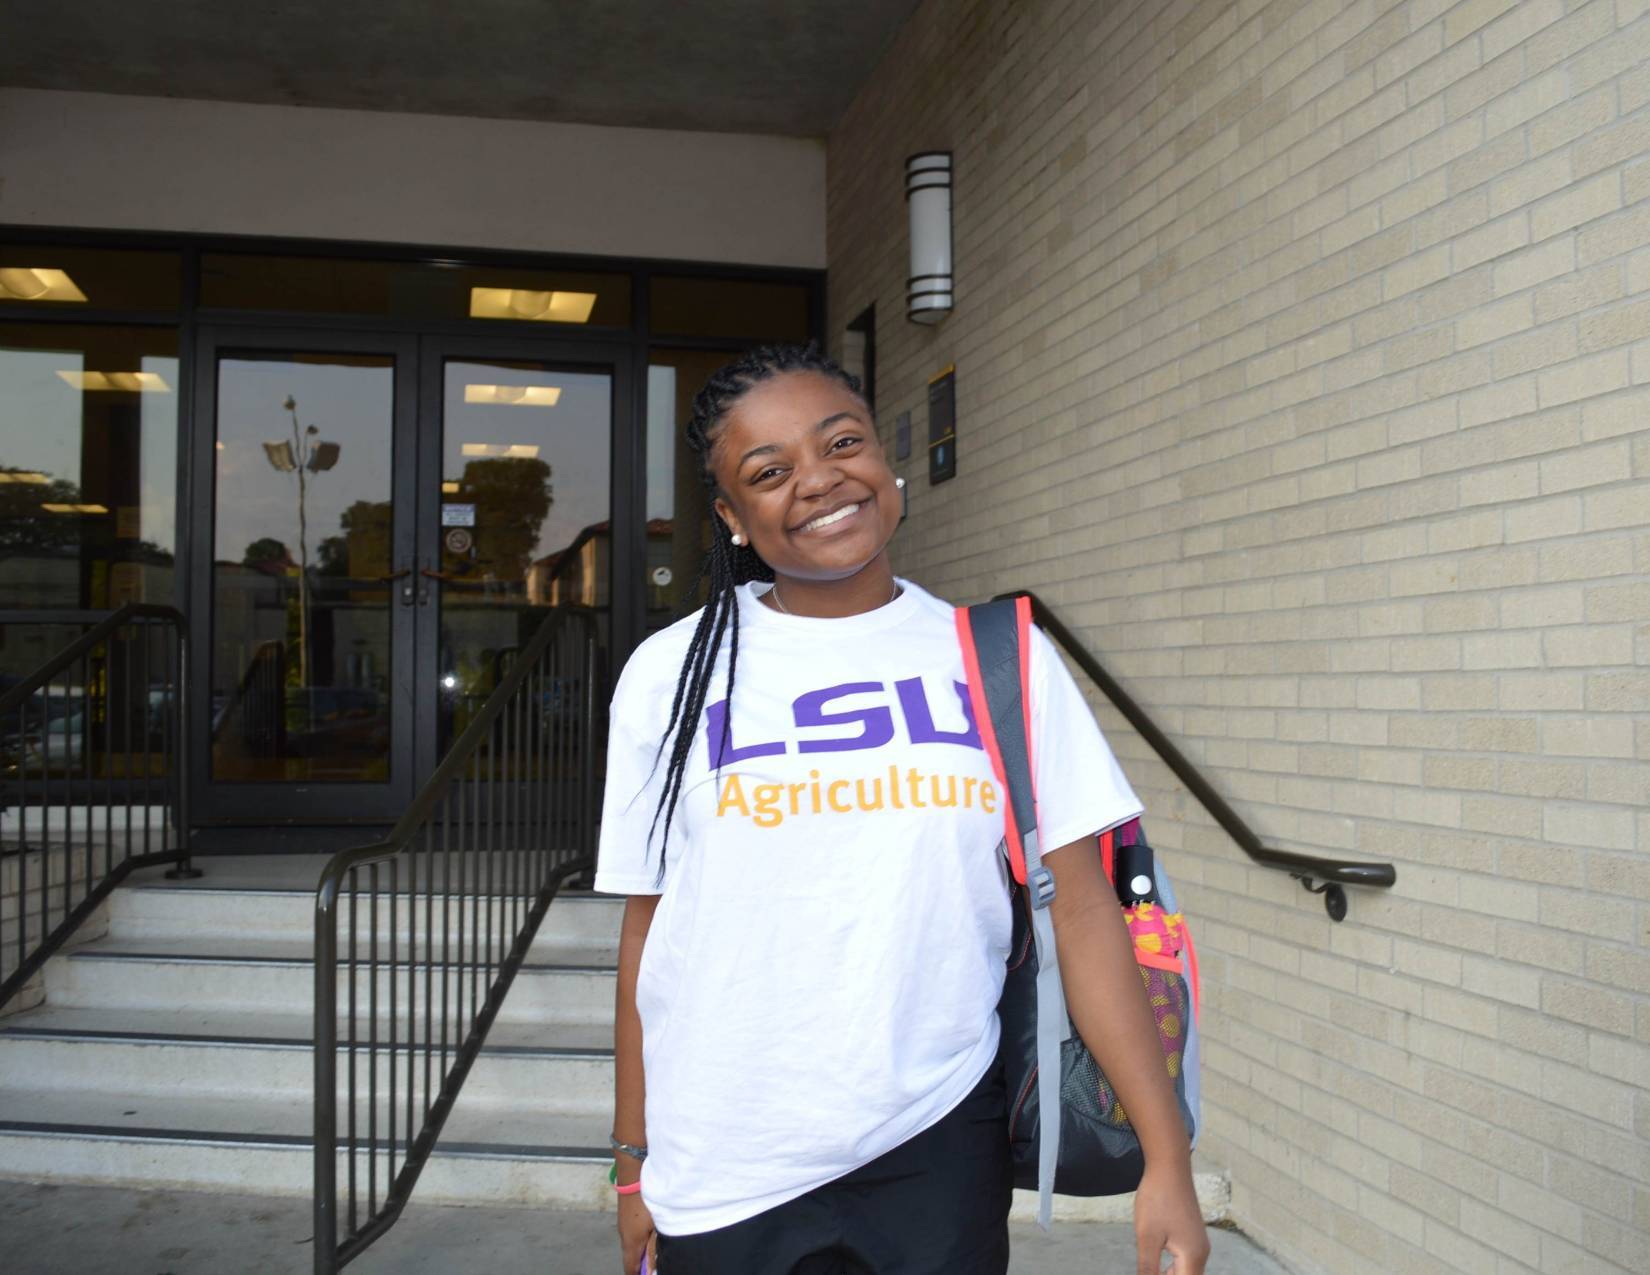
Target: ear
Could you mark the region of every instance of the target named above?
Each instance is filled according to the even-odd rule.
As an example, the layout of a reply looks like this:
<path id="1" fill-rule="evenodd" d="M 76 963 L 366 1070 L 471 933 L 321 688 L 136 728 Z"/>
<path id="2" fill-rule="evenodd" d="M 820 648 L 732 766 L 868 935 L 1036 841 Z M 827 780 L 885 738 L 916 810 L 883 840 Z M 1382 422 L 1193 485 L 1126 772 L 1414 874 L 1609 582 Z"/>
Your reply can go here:
<path id="1" fill-rule="evenodd" d="M 726 500 L 718 496 L 713 502 L 713 507 L 716 514 L 727 526 L 732 534 L 740 539 L 747 546 L 750 542 L 742 524 Z"/>

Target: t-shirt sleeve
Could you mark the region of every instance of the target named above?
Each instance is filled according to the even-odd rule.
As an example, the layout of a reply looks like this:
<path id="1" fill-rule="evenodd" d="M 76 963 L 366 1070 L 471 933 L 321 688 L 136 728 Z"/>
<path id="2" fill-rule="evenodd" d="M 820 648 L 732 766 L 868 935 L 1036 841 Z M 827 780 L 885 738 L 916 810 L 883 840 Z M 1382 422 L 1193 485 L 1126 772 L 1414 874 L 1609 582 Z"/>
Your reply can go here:
<path id="1" fill-rule="evenodd" d="M 656 720 L 659 706 L 637 672 L 643 656 L 638 651 L 619 679 L 611 704 L 607 764 L 594 886 L 598 892 L 617 894 L 660 894 L 663 888 L 656 852 L 649 851 L 650 834 L 669 761 L 668 755 L 657 755 L 664 721 Z"/>
<path id="2" fill-rule="evenodd" d="M 1042 848 L 1048 852 L 1086 836 L 1093 835 L 1138 816 L 1144 811 L 1071 675 L 1049 638 L 1038 628 L 1032 630 L 1031 668 L 1033 709 L 1032 744 Z"/>

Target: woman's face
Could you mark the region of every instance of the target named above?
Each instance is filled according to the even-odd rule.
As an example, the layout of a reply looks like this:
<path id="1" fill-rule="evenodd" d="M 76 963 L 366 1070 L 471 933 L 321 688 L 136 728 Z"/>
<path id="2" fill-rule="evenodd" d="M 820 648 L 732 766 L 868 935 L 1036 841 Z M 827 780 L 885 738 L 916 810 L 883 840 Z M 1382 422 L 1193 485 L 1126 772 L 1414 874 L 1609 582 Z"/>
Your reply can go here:
<path id="1" fill-rule="evenodd" d="M 834 378 L 814 372 L 788 372 L 759 383 L 741 397 L 723 419 L 712 446 L 711 467 L 720 491 L 714 507 L 735 535 L 741 535 L 777 574 L 801 580 L 831 580 L 853 576 L 884 552 L 900 521 L 901 499 L 865 403 Z"/>

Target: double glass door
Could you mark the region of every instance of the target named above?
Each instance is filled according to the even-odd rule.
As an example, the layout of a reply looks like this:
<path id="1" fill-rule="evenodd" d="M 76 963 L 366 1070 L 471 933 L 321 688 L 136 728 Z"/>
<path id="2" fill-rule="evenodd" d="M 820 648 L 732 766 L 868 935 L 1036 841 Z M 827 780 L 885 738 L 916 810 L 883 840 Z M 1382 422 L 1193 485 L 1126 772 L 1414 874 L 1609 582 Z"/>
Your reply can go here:
<path id="1" fill-rule="evenodd" d="M 196 554 L 190 580 L 196 738 L 209 741 L 195 761 L 199 810 L 210 820 L 393 821 L 499 681 L 552 607 L 578 606 L 595 612 L 605 648 L 611 628 L 613 426 L 628 415 L 623 356 L 612 348 L 438 338 L 225 329 L 204 330 L 197 351 L 195 480 Z"/>

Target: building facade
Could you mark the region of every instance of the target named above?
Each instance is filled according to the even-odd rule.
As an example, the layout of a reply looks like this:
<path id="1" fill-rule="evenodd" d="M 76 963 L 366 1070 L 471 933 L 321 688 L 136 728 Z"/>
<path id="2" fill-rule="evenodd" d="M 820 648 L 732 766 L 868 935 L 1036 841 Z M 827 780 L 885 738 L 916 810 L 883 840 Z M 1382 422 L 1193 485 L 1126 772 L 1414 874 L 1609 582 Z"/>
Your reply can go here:
<path id="1" fill-rule="evenodd" d="M 922 5 L 829 139 L 829 295 L 833 331 L 874 303 L 881 424 L 912 413 L 911 514 L 898 543 L 900 569 L 959 600 L 1036 589 L 1274 848 L 1395 862 L 1394 890 L 1356 891 L 1341 925 L 1283 874 L 1255 868 L 1107 703 L 1096 702 L 1199 928 L 1206 992 L 1206 1156 L 1231 1170 L 1234 1219 L 1301 1269 L 1336 1273 L 1650 1270 L 1650 372 L 1650 10 L 1642 3 L 1487 0 L 1263 0 L 1015 4 L 963 1 Z M 936 328 L 905 324 L 904 157 L 936 148 L 954 155 L 955 312 Z M 927 383 L 955 365 L 957 477 L 926 481 Z"/>

